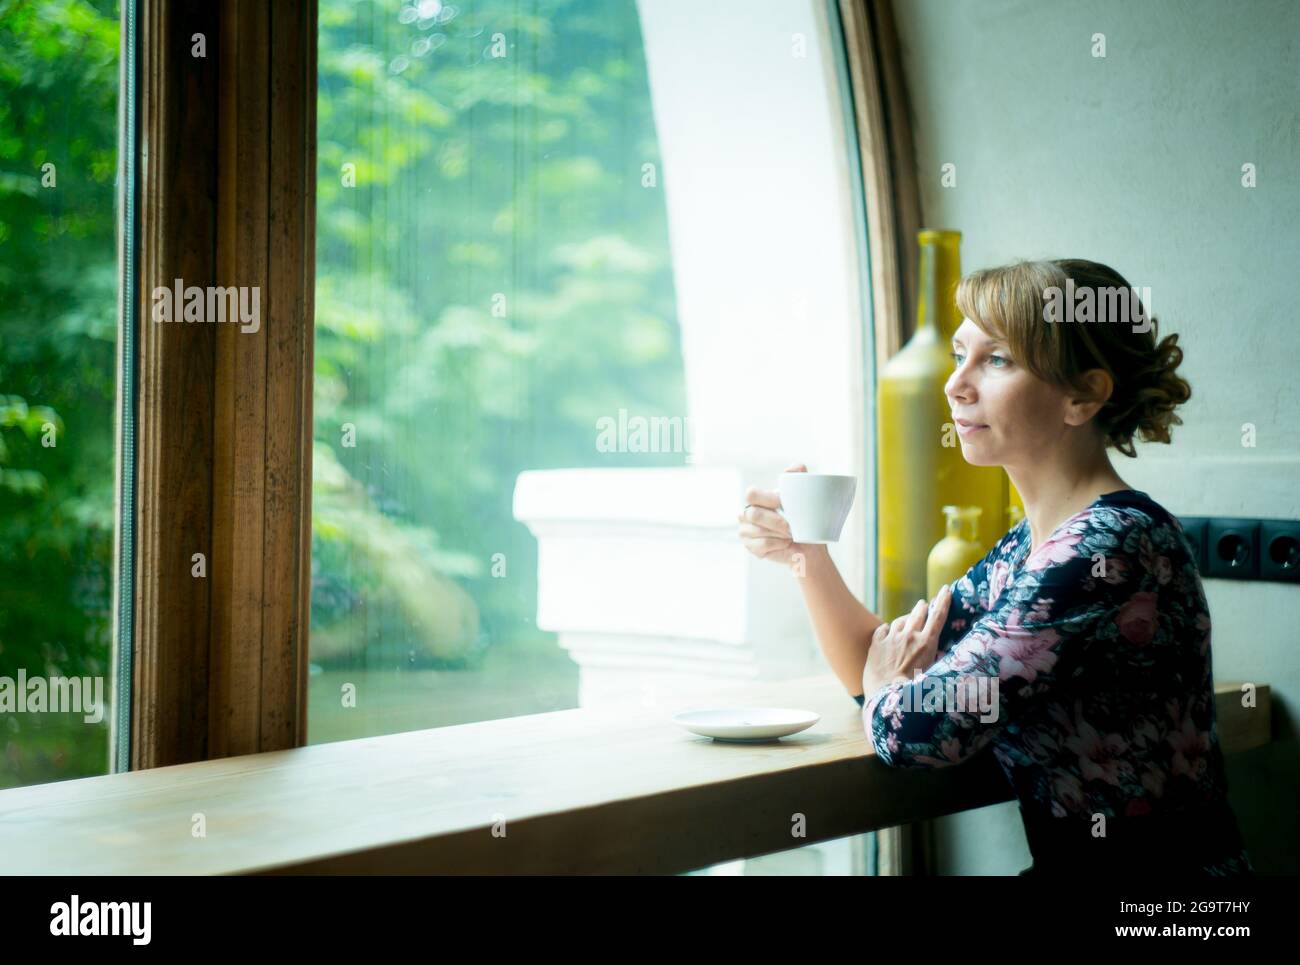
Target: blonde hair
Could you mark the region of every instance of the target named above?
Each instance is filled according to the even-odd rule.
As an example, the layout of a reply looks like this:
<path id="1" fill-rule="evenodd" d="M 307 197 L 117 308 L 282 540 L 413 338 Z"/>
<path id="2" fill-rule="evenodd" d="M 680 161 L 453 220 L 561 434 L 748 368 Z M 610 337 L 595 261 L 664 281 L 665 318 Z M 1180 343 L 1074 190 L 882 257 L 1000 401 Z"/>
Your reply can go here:
<path id="1" fill-rule="evenodd" d="M 990 337 L 1003 339 L 1016 362 L 1047 382 L 1085 395 L 1088 389 L 1081 375 L 1097 367 L 1109 373 L 1113 383 L 1112 393 L 1094 417 L 1108 445 L 1130 457 L 1136 456 L 1132 438 L 1169 443 L 1171 426 L 1183 422 L 1173 410 L 1191 396 L 1190 384 L 1175 372 L 1184 357 L 1175 333 L 1158 340 L 1158 321 L 1145 310 L 1131 285 L 1109 266 L 1080 259 L 1022 261 L 974 272 L 960 279 L 955 298 L 960 311 Z M 1046 320 L 1071 281 L 1075 290 L 1126 289 L 1127 312 L 1114 312 L 1115 302 L 1098 296 L 1094 300 L 1094 323 L 1087 321 Z"/>

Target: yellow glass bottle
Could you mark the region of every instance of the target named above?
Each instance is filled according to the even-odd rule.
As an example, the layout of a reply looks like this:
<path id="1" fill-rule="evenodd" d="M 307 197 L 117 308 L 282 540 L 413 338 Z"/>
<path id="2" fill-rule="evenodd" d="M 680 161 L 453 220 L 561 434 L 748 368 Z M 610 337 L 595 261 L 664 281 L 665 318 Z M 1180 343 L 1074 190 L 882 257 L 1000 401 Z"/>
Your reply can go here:
<path id="1" fill-rule="evenodd" d="M 1011 529 L 1024 518 L 1024 506 L 1020 495 L 1008 477 L 1004 474 L 1005 480 L 1004 493 L 1006 497 L 1004 501 L 1006 515 L 1004 531 Z"/>
<path id="2" fill-rule="evenodd" d="M 927 230 L 919 232 L 919 276 L 917 332 L 881 369 L 877 392 L 878 542 L 877 615 L 889 620 L 908 612 L 926 592 L 928 551 L 944 536 L 943 505 L 981 506 L 978 542 L 989 548 L 1005 533 L 1005 473 L 1000 466 L 972 467 L 964 458 L 943 386 L 953 371 L 951 339 L 962 320 L 954 298 L 960 275 L 960 231 Z"/>
<path id="3" fill-rule="evenodd" d="M 981 507 L 948 505 L 943 507 L 945 517 L 946 535 L 934 545 L 927 558 L 927 599 L 933 599 L 942 585 L 951 583 L 961 577 L 988 552 L 978 538 L 978 522 L 982 512 Z"/>

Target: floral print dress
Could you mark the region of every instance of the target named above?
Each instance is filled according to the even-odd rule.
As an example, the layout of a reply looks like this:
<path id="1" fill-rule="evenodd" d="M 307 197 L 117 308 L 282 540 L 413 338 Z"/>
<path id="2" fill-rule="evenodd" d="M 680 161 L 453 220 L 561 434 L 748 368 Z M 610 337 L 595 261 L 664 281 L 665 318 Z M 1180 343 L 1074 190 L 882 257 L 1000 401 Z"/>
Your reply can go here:
<path id="1" fill-rule="evenodd" d="M 940 767 L 960 763 L 988 745 L 1018 797 L 1034 864 L 1026 873 L 1040 874 L 1069 869 L 1179 871 L 1211 875 L 1254 873 L 1226 797 L 1226 779 L 1216 726 L 1208 609 L 1194 555 L 1177 520 L 1143 492 L 1129 489 L 1103 495 L 1059 526 L 1032 554 L 1028 520 L 1010 529 L 984 558 L 951 586 L 951 602 L 933 666 L 909 682 L 900 680 L 858 698 L 866 732 L 882 762 L 895 767 Z"/>

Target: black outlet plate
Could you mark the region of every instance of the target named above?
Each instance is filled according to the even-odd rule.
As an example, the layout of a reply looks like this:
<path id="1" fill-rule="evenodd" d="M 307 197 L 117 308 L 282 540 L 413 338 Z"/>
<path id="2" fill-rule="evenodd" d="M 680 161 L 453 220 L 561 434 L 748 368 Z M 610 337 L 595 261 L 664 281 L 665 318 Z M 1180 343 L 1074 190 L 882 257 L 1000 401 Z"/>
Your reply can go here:
<path id="1" fill-rule="evenodd" d="M 1205 574 L 1207 570 L 1206 549 L 1209 517 L 1177 517 L 1180 524 L 1194 552 L 1193 558 L 1200 573 Z"/>
<path id="2" fill-rule="evenodd" d="M 1178 516 L 1178 521 L 1196 554 L 1197 567 L 1202 577 L 1300 583 L 1300 520 L 1227 517 Z M 1220 549 L 1225 537 L 1241 540 L 1236 565 L 1223 558 Z"/>

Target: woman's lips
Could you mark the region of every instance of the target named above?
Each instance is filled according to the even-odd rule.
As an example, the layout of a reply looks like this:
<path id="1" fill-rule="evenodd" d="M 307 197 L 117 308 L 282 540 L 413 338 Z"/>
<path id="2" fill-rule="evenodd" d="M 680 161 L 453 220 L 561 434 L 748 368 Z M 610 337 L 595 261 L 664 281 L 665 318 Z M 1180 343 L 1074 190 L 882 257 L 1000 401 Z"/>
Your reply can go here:
<path id="1" fill-rule="evenodd" d="M 988 428 L 988 425 L 963 425 L 959 423 L 957 426 L 957 430 L 961 436 L 966 437 Z"/>

